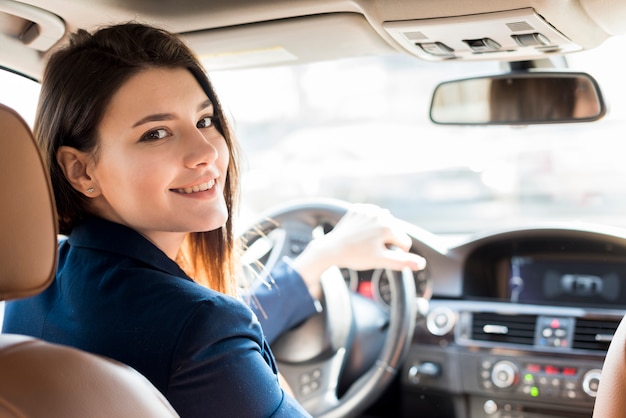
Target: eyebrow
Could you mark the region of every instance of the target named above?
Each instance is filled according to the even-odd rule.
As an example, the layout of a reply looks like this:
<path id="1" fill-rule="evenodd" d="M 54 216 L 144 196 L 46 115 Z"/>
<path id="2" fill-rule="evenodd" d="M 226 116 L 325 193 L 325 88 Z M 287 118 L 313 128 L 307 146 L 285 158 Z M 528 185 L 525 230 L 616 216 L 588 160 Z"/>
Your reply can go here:
<path id="1" fill-rule="evenodd" d="M 149 122 L 161 121 L 172 120 L 174 119 L 174 115 L 170 113 L 159 113 L 155 114 L 152 114 L 144 117 L 139 120 L 133 124 L 133 128 Z M 196 111 L 201 111 L 212 106 L 213 105 L 210 99 L 207 99 L 199 104 Z"/>

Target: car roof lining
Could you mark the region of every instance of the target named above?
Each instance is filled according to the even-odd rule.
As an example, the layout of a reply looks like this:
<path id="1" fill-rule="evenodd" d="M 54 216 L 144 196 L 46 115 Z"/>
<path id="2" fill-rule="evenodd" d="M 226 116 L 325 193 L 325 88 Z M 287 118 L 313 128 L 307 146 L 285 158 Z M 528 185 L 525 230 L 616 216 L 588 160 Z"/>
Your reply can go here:
<path id="1" fill-rule="evenodd" d="M 227 54 L 243 56 L 241 51 L 275 51 L 267 55 L 267 65 L 275 65 L 290 54 L 303 62 L 366 54 L 377 54 L 398 51 L 406 52 L 384 27 L 385 23 L 415 20 L 471 16 L 497 11 L 531 8 L 557 30 L 583 49 L 595 48 L 612 35 L 626 33 L 626 2 L 618 0 L 483 0 L 479 2 L 428 0 L 396 0 L 392 2 L 384 0 L 272 0 L 261 2 L 257 0 L 237 0 L 237 5 L 233 6 L 233 0 L 216 0 L 209 2 L 199 2 L 195 0 L 175 0 L 154 2 L 150 0 L 87 0 L 83 1 L 53 0 L 0 0 L 0 35 L 3 44 L 9 44 L 10 53 L 0 56 L 0 65 L 18 70 L 34 78 L 40 78 L 46 58 L 52 49 L 42 53 L 35 35 L 35 42 L 25 43 L 16 38 L 16 28 L 25 27 L 6 11 L 6 6 L 33 9 L 34 13 L 44 13 L 53 23 L 45 34 L 54 34 L 46 42 L 65 41 L 68 33 L 80 28 L 90 29 L 116 22 L 134 20 L 160 25 L 171 31 L 184 34 L 199 55 L 223 56 Z M 252 59 L 231 60 L 230 66 L 239 61 L 241 66 L 259 65 L 262 55 Z M 275 54 L 277 48 L 289 54 Z M 45 27 L 35 21 L 38 30 Z"/>

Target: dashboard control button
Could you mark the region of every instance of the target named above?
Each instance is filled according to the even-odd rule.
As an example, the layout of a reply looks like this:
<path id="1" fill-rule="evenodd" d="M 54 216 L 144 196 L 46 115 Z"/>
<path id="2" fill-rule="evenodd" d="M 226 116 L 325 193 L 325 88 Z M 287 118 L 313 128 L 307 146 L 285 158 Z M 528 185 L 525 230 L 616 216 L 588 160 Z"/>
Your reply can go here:
<path id="1" fill-rule="evenodd" d="M 600 380 L 601 370 L 599 369 L 592 369 L 585 373 L 582 383 L 582 388 L 585 393 L 591 397 L 595 398 L 597 394 L 598 386 Z"/>
<path id="2" fill-rule="evenodd" d="M 428 314 L 426 323 L 428 331 L 432 334 L 438 336 L 443 336 L 449 333 L 453 329 L 455 322 L 455 317 L 453 311 L 446 307 L 437 307 Z"/>
<path id="3" fill-rule="evenodd" d="M 484 402 L 483 407 L 483 411 L 488 415 L 492 415 L 498 412 L 498 406 L 496 402 L 492 400 L 488 400 Z"/>
<path id="4" fill-rule="evenodd" d="M 499 388 L 503 389 L 508 388 L 512 386 L 517 382 L 518 374 L 518 370 L 517 366 L 513 363 L 509 361 L 499 361 L 493 366 L 491 374 L 491 379 L 494 385 Z"/>
<path id="5" fill-rule="evenodd" d="M 415 384 L 419 384 L 422 377 L 437 378 L 441 373 L 441 368 L 439 364 L 431 362 L 426 361 L 418 365 L 414 365 L 410 368 L 408 373 L 408 377 L 411 382 Z"/>

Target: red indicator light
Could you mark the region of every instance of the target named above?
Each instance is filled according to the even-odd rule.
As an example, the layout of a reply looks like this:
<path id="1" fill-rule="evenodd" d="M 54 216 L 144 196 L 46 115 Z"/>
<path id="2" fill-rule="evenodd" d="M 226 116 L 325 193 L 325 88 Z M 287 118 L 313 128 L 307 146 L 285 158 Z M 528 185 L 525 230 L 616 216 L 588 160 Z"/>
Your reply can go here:
<path id="1" fill-rule="evenodd" d="M 575 376 L 577 373 L 577 369 L 575 368 L 570 367 L 566 367 L 562 369 L 562 374 L 566 376 Z"/>
<path id="2" fill-rule="evenodd" d="M 541 366 L 537 364 L 528 364 L 527 367 L 528 372 L 535 373 L 540 372 L 541 370 Z"/>
<path id="3" fill-rule="evenodd" d="M 368 298 L 372 299 L 373 297 L 372 287 L 372 283 L 368 281 L 364 281 L 359 283 L 358 288 L 358 293 Z"/>
<path id="4" fill-rule="evenodd" d="M 553 318 L 550 325 L 551 328 L 556 329 L 560 328 L 560 323 L 558 319 L 557 318 Z"/>
<path id="5" fill-rule="evenodd" d="M 557 374 L 559 373 L 559 369 L 557 367 L 551 366 L 545 366 L 545 373 L 550 375 Z"/>

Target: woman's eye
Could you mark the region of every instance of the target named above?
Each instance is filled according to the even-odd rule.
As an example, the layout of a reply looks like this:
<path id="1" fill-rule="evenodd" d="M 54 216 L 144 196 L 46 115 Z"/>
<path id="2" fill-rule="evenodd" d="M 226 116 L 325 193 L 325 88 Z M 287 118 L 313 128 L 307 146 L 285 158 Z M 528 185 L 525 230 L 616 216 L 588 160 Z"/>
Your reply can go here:
<path id="1" fill-rule="evenodd" d="M 206 128 L 210 127 L 214 125 L 213 121 L 213 117 L 207 117 L 209 116 L 205 117 L 204 117 L 198 121 L 197 126 L 197 128 Z"/>
<path id="2" fill-rule="evenodd" d="M 142 136 L 141 141 L 152 141 L 162 139 L 168 136 L 168 132 L 166 129 L 163 128 L 159 129 L 152 130 L 146 133 Z"/>

